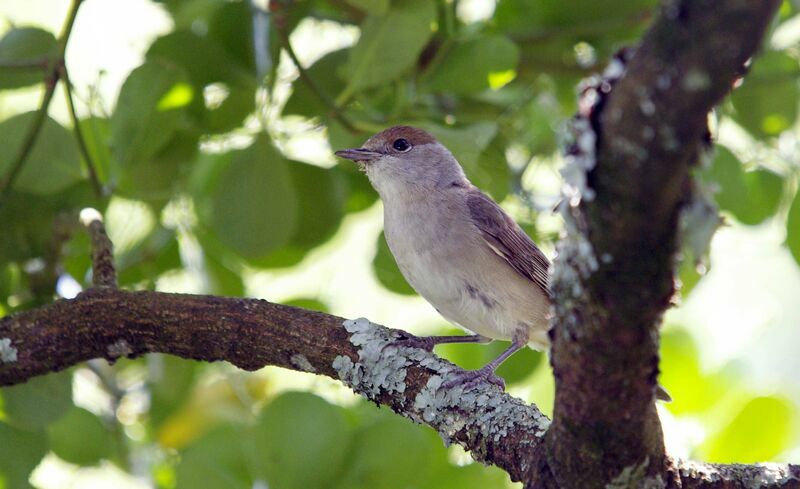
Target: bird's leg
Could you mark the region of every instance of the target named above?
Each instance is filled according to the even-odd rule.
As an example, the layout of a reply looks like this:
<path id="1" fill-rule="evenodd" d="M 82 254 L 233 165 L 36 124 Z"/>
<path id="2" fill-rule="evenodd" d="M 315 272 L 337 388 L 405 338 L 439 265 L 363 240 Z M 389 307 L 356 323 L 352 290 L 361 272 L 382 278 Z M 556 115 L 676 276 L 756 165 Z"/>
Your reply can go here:
<path id="1" fill-rule="evenodd" d="M 528 329 L 526 327 L 517 331 L 510 346 L 497 357 L 480 369 L 471 371 L 467 371 L 442 385 L 445 388 L 450 388 L 460 384 L 467 386 L 473 385 L 479 382 L 484 381 L 497 385 L 504 389 L 505 385 L 504 380 L 495 374 L 495 370 L 508 358 L 527 344 L 528 338 Z"/>
<path id="2" fill-rule="evenodd" d="M 489 343 L 493 339 L 480 335 L 460 335 L 438 336 L 419 337 L 403 332 L 401 337 L 396 340 L 392 345 L 397 345 L 415 348 L 420 348 L 428 351 L 432 351 L 435 345 L 439 344 L 454 343 Z"/>

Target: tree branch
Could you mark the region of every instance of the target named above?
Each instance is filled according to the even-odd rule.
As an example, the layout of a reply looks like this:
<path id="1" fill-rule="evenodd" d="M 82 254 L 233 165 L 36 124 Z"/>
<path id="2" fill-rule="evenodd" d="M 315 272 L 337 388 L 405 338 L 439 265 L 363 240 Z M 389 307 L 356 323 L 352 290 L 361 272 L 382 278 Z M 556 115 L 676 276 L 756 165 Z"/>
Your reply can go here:
<path id="1" fill-rule="evenodd" d="M 487 383 L 466 391 L 462 388 L 438 389 L 442 382 L 464 371 L 424 350 L 390 345 L 399 333 L 364 320 L 348 321 L 335 316 L 271 303 L 262 300 L 126 291 L 109 288 L 95 288 L 82 293 L 76 299 L 59 301 L 41 308 L 0 319 L 0 342 L 14 352 L 14 360 L 0 362 L 0 385 L 12 385 L 95 358 L 105 358 L 112 362 L 121 357 L 134 357 L 153 352 L 167 353 L 186 358 L 211 362 L 224 360 L 246 370 L 256 370 L 268 365 L 321 374 L 344 381 L 357 392 L 413 420 L 433 426 L 447 440 L 461 444 L 479 460 L 496 464 L 509 472 L 515 480 L 526 479 L 541 454 L 542 438 L 550 421 L 534 406 L 530 406 Z"/>
<path id="2" fill-rule="evenodd" d="M 572 183 L 569 205 L 564 206 L 568 232 L 560 244 L 553 285 L 556 301 L 551 358 L 557 386 L 553 425 L 547 437 L 549 463 L 561 487 L 601 487 L 633 467 L 641 467 L 643 475 L 662 475 L 667 464 L 660 424 L 652 401 L 658 373 L 658 323 L 673 294 L 673 268 L 680 208 L 690 197 L 689 171 L 707 140 L 707 113 L 731 88 L 746 61 L 754 54 L 780 1 L 772 0 L 752 2 L 740 0 L 668 0 L 632 57 L 624 53 L 609 66 L 605 78 L 596 80 L 585 90 L 576 122 L 576 140 L 567 174 Z"/>

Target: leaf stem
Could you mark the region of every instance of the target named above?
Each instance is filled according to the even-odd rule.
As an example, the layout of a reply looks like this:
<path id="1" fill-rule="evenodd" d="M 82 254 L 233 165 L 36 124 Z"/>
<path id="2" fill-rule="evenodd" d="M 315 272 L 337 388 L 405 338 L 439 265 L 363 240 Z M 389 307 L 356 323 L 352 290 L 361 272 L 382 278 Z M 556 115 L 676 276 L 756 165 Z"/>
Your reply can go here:
<path id="1" fill-rule="evenodd" d="M 19 175 L 28 157 L 32 150 L 47 115 L 50 103 L 53 97 L 56 86 L 60 78 L 64 64 L 64 60 L 67 43 L 79 8 L 83 0 L 73 0 L 66 20 L 58 41 L 56 55 L 48 60 L 45 73 L 45 91 L 37 114 L 26 135 L 8 174 L 0 183 L 0 191 L 5 195 L 10 191 L 15 180 Z"/>
<path id="2" fill-rule="evenodd" d="M 61 73 L 61 77 L 63 81 L 67 103 L 71 119 L 73 123 L 73 131 L 77 140 L 78 145 L 85 161 L 86 165 L 95 194 L 99 197 L 103 197 L 103 191 L 94 162 L 93 161 L 84 137 L 76 111 L 72 89 L 72 85 L 66 67 L 64 66 Z"/>
<path id="3" fill-rule="evenodd" d="M 280 22 L 276 22 L 277 31 L 283 47 L 296 67 L 300 77 L 317 96 L 329 109 L 332 116 L 336 119 L 349 131 L 355 134 L 361 132 L 353 124 L 343 113 L 341 109 L 317 84 L 302 65 L 291 45 L 288 34 Z"/>

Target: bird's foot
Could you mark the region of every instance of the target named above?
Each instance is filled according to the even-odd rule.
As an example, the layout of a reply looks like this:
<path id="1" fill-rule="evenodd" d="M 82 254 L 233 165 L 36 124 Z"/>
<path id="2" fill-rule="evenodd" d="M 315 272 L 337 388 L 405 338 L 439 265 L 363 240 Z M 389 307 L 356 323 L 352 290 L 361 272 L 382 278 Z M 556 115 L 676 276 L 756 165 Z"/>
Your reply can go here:
<path id="1" fill-rule="evenodd" d="M 393 341 L 387 344 L 386 347 L 391 346 L 399 346 L 413 348 L 417 348 L 432 352 L 436 342 L 436 337 L 418 337 L 406 332 L 400 332 L 398 337 Z"/>
<path id="2" fill-rule="evenodd" d="M 465 390 L 484 382 L 490 383 L 499 387 L 505 391 L 505 383 L 503 379 L 495 374 L 494 369 L 488 365 L 480 369 L 467 371 L 456 375 L 454 378 L 442 384 L 442 387 L 447 389 L 462 385 Z"/>

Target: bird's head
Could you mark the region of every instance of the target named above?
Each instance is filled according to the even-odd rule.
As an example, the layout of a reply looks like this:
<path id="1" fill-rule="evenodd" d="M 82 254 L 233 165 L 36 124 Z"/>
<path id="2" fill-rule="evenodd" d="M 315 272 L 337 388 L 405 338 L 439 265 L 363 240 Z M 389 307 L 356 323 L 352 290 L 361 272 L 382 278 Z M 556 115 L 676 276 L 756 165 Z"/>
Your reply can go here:
<path id="1" fill-rule="evenodd" d="M 394 193 L 408 194 L 416 190 L 426 191 L 448 186 L 454 183 L 462 185 L 467 183 L 463 170 L 450 151 L 424 130 L 408 126 L 396 126 L 378 133 L 367 140 L 362 147 L 336 151 L 337 156 L 355 161 L 366 173 L 373 186 L 384 199 Z"/>

